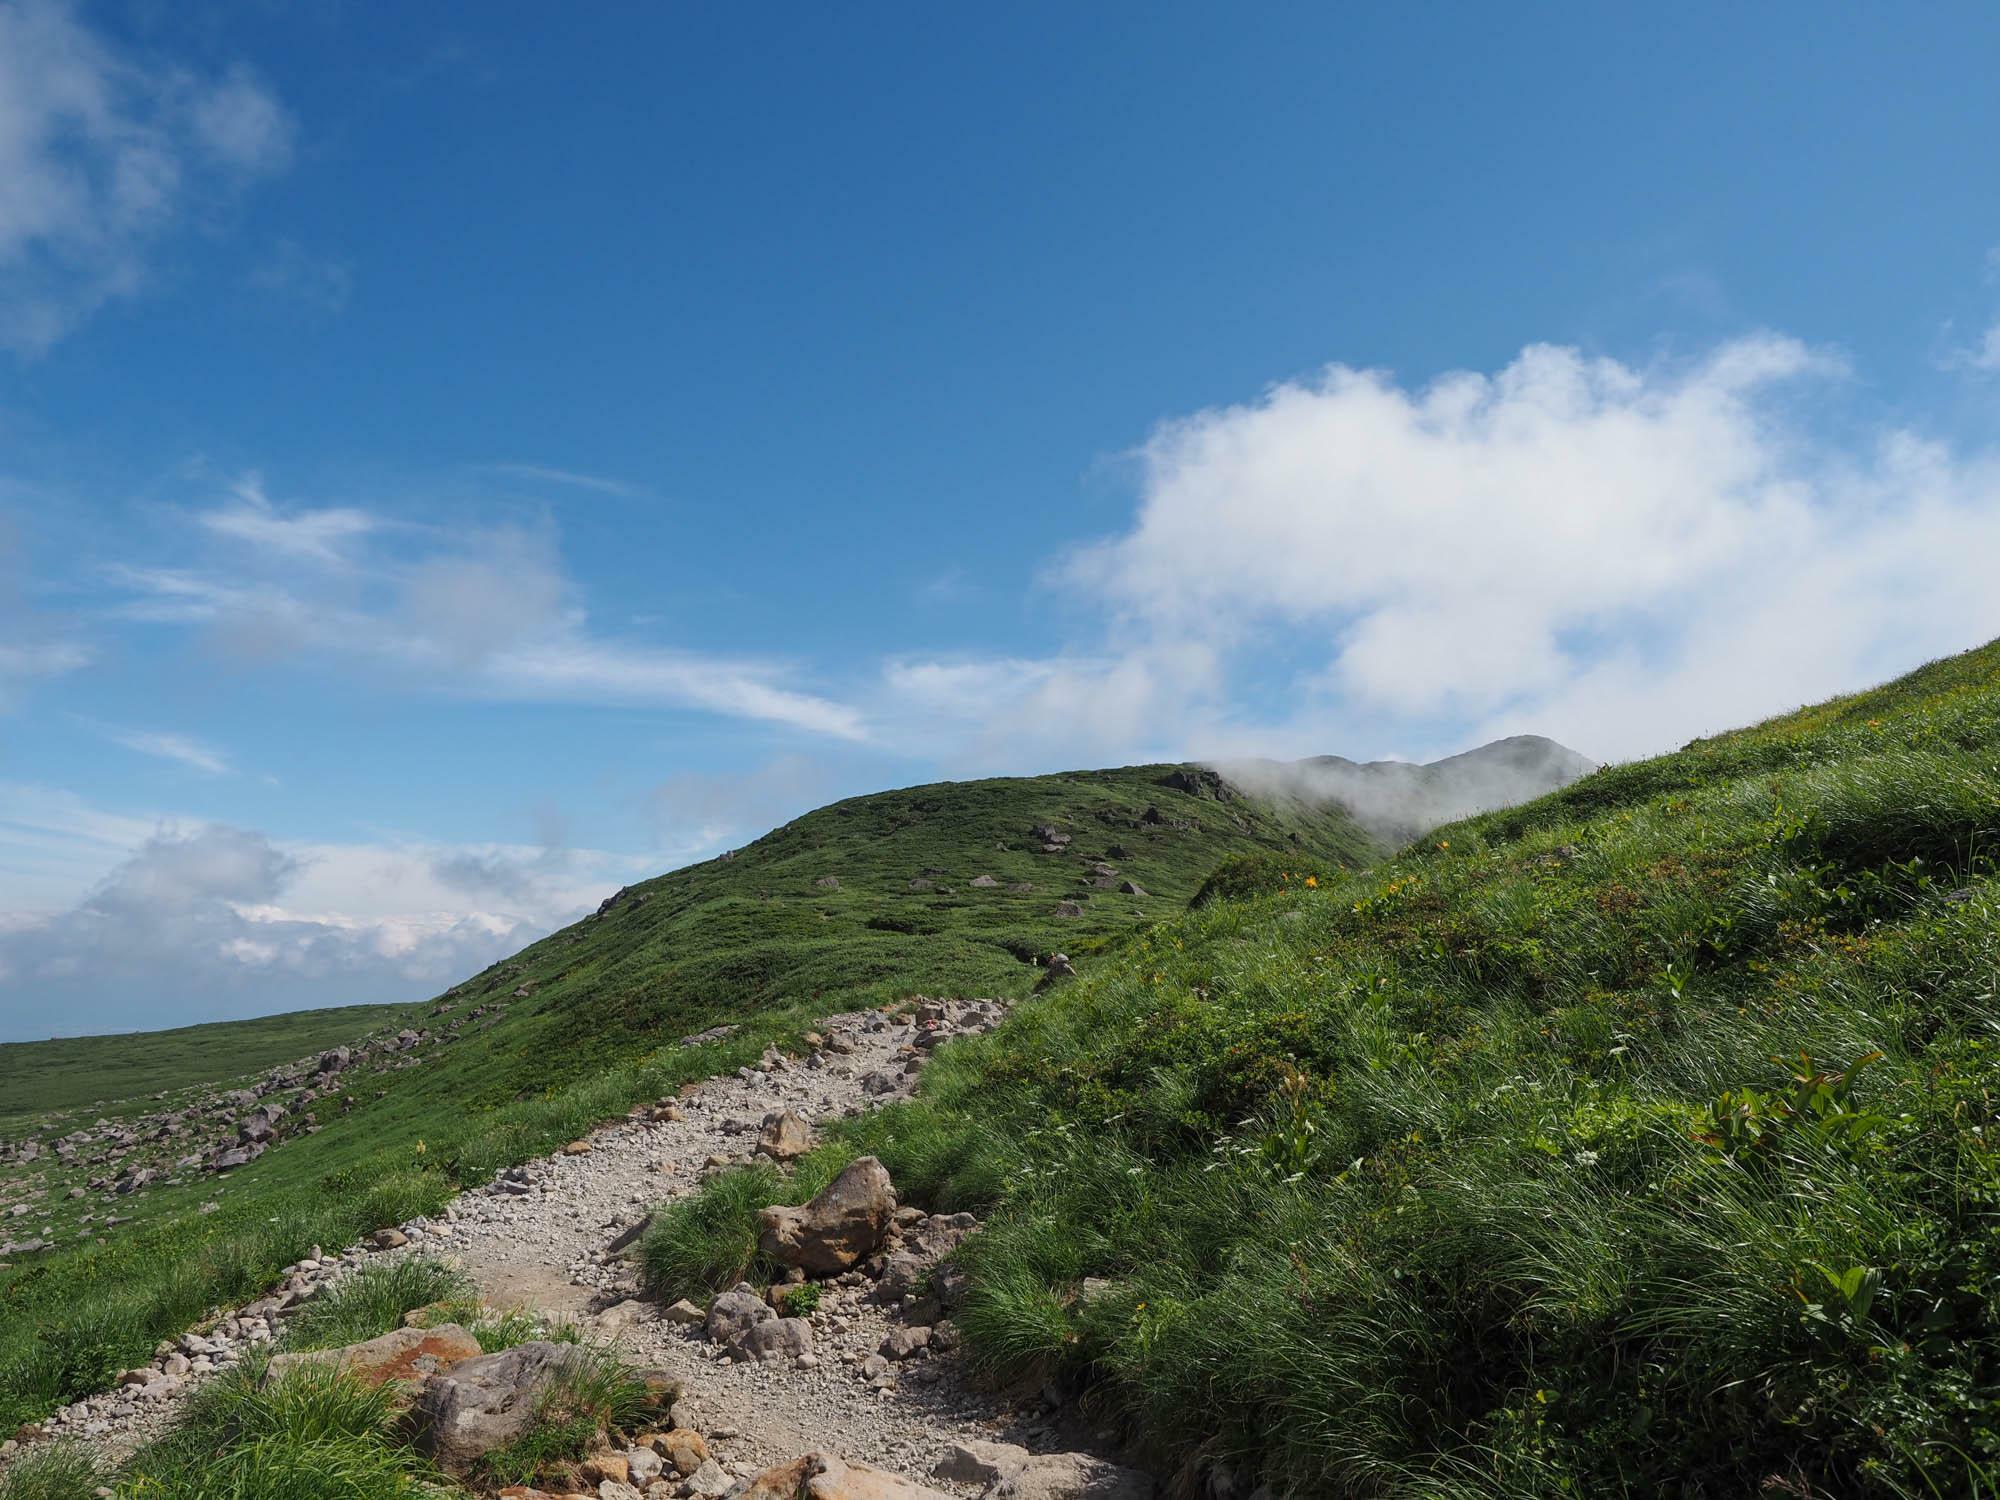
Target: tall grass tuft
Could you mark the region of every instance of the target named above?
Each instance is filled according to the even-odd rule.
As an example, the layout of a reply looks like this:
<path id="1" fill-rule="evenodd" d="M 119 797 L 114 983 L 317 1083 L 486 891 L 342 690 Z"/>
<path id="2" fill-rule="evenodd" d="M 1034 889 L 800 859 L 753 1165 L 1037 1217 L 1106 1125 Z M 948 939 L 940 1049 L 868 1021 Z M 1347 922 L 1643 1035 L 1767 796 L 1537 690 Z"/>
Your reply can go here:
<path id="1" fill-rule="evenodd" d="M 468 1299 L 473 1291 L 469 1279 L 461 1272 L 441 1262 L 423 1257 L 413 1257 L 386 1264 L 367 1264 L 328 1289 L 287 1322 L 284 1333 L 284 1347 L 297 1351 L 325 1349 L 361 1342 L 401 1326 L 407 1313 L 434 1303 Z"/>

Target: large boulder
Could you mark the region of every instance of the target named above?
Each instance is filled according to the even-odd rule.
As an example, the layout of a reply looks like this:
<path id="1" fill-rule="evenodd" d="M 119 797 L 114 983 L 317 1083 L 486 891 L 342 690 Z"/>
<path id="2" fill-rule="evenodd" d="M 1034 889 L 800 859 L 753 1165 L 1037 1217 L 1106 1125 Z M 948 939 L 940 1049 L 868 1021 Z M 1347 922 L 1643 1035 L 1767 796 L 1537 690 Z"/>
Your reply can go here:
<path id="1" fill-rule="evenodd" d="M 737 1500 L 949 1500 L 941 1492 L 860 1464 L 851 1464 L 829 1454 L 815 1452 L 761 1472 Z"/>
<path id="2" fill-rule="evenodd" d="M 327 1350 L 279 1354 L 268 1363 L 259 1383 L 267 1386 L 300 1368 L 333 1367 L 354 1376 L 366 1385 L 419 1381 L 481 1354 L 480 1344 L 466 1329 L 453 1323 L 430 1328 L 402 1327 L 358 1344 Z"/>
<path id="3" fill-rule="evenodd" d="M 890 1175 L 877 1158 L 865 1155 L 851 1163 L 829 1186 L 803 1207 L 772 1206 L 760 1212 L 760 1249 L 772 1259 L 815 1275 L 832 1275 L 850 1269 L 882 1247 L 897 1205 Z"/>
<path id="4" fill-rule="evenodd" d="M 543 1386 L 569 1361 L 580 1357 L 576 1346 L 534 1340 L 499 1353 L 466 1359 L 427 1380 L 409 1417 L 412 1440 L 419 1451 L 449 1473 L 463 1475 L 471 1472 L 485 1454 L 510 1443 L 530 1428 Z"/>
<path id="5" fill-rule="evenodd" d="M 798 1317 L 780 1317 L 759 1323 L 748 1329 L 732 1347 L 740 1357 L 761 1362 L 780 1359 L 797 1359 L 813 1353 L 814 1348 L 811 1324 L 807 1319 Z"/>

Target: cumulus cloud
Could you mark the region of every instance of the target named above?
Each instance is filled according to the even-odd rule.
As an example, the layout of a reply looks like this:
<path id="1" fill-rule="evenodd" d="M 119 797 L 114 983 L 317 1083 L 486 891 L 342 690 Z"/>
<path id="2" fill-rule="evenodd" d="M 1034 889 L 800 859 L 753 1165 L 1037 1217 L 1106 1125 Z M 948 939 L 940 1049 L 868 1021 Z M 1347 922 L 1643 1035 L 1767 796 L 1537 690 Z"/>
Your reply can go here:
<path id="1" fill-rule="evenodd" d="M 232 545 L 225 565 L 112 567 L 106 576 L 125 593 L 114 612 L 127 621 L 201 627 L 219 647 L 253 661 L 306 652 L 394 674 L 408 685 L 511 702 L 586 703 L 685 708 L 768 723 L 851 742 L 868 737 L 862 714 L 849 705 L 792 685 L 792 668 L 781 662 L 703 652 L 611 636 L 594 628 L 548 530 L 513 527 L 434 529 L 390 522 L 362 508 L 281 506 L 253 478 L 237 484 L 228 503 L 193 513 L 191 530 Z"/>
<path id="2" fill-rule="evenodd" d="M 264 85 L 240 65 L 214 77 L 120 51 L 87 27 L 65 0 L 8 0 L 0 5 L 0 343 L 22 353 L 40 353 L 105 302 L 134 293 L 145 281 L 148 256 L 159 241 L 180 223 L 189 207 L 226 198 L 256 179 L 285 169 L 294 132 L 289 114 Z"/>
<path id="3" fill-rule="evenodd" d="M 56 1015 L 70 1031 L 148 1027 L 317 1005 L 407 1000 L 435 992 L 588 910 L 617 886 L 652 870 L 649 862 L 597 852 L 508 846 L 280 844 L 250 829 L 121 818 L 41 789 L 0 787 L 0 883 L 57 878 L 114 847 L 121 851 L 113 868 L 53 911 L 14 911 L 0 934 L 0 1039 L 47 1034 Z"/>
<path id="4" fill-rule="evenodd" d="M 1160 426 L 1137 455 L 1141 494 L 1130 527 L 1061 559 L 1050 581 L 1101 606 L 1106 649 L 1046 663 L 897 663 L 887 684 L 891 698 L 932 703 L 961 685 L 969 736 L 1060 734 L 1201 752 L 1214 745 L 1350 749 L 1354 734 L 1441 749 L 1515 731 L 1541 731 L 1602 759 L 1644 753 L 1866 681 L 2000 633 L 2000 598 L 1987 572 L 2000 540 L 2000 468 L 1991 452 L 1964 452 L 1895 428 L 1828 436 L 1844 373 L 1840 359 L 1775 334 L 1734 339 L 1696 360 L 1637 365 L 1534 345 L 1493 375 L 1460 371 L 1413 389 L 1382 372 L 1341 367 Z M 1027 726 L 1016 715 L 1046 683 L 1063 686 Z"/>

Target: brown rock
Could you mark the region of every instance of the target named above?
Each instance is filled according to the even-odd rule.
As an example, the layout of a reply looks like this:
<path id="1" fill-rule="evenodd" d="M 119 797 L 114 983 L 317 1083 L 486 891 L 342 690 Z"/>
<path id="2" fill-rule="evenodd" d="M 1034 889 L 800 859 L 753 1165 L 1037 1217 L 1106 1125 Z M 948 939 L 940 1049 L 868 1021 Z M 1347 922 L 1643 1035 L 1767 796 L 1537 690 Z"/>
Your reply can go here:
<path id="1" fill-rule="evenodd" d="M 584 1479 L 594 1486 L 607 1481 L 622 1484 L 630 1483 L 630 1466 L 628 1460 L 620 1454 L 602 1453 L 586 1459 L 580 1467 Z"/>
<path id="2" fill-rule="evenodd" d="M 760 1211 L 760 1249 L 779 1263 L 801 1268 L 809 1274 L 831 1275 L 849 1269 L 875 1252 L 884 1242 L 896 1205 L 893 1187 L 888 1172 L 874 1156 L 864 1156 L 851 1163 L 827 1188 L 803 1207 L 772 1206 Z"/>
<path id="3" fill-rule="evenodd" d="M 569 1143 L 562 1148 L 562 1154 L 572 1156 L 588 1154 L 594 1149 L 588 1141 L 579 1139 Z"/>
<path id="4" fill-rule="evenodd" d="M 1080 1452 L 1032 1456 L 1018 1471 L 995 1485 L 992 1494 L 1011 1500 L 1153 1500 L 1156 1488 L 1151 1477 L 1138 1470 L 1120 1467 Z"/>
<path id="5" fill-rule="evenodd" d="M 647 1442 L 681 1478 L 692 1475 L 710 1455 L 705 1439 L 699 1432 L 685 1428 L 676 1428 L 666 1432 L 651 1435 Z"/>
<path id="6" fill-rule="evenodd" d="M 1012 1478 L 1026 1466 L 1032 1456 L 1026 1448 L 1013 1444 L 975 1440 L 954 1443 L 951 1453 L 937 1465 L 933 1472 L 936 1477 L 966 1484 L 993 1485 Z"/>
<path id="7" fill-rule="evenodd" d="M 482 1353 L 473 1335 L 454 1323 L 430 1328 L 400 1328 L 367 1341 L 336 1349 L 277 1355 L 270 1362 L 259 1382 L 266 1387 L 296 1368 L 329 1366 L 349 1372 L 364 1384 L 372 1387 L 392 1381 L 419 1381 Z"/>
<path id="8" fill-rule="evenodd" d="M 809 1126 L 790 1109 L 767 1115 L 763 1120 L 756 1150 L 778 1162 L 794 1161 L 812 1148 L 812 1132 Z"/>

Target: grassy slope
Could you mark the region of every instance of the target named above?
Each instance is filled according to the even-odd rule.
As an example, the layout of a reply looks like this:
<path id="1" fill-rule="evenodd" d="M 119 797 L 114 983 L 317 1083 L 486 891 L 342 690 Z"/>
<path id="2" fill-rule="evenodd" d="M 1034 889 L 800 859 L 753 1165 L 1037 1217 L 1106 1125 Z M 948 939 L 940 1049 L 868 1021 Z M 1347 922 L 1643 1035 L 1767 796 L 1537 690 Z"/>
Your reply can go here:
<path id="1" fill-rule="evenodd" d="M 143 1033 L 55 1039 L 43 1042 L 0 1044 L 0 1128 L 52 1112 L 141 1100 L 155 1092 L 210 1085 L 256 1072 L 351 1039 L 404 1014 L 406 1007 L 356 1006 L 293 1013 Z"/>
<path id="2" fill-rule="evenodd" d="M 850 1124 L 845 1150 L 874 1149 L 922 1202 L 994 1211 L 967 1253 L 976 1289 L 963 1318 L 973 1352 L 1005 1374 L 1065 1380 L 1122 1413 L 1167 1466 L 1226 1464 L 1289 1495 L 1991 1495 L 2000 1465 L 2000 872 L 2000 642 L 1881 688 L 1591 777 L 1539 802 L 1442 830 L 1372 872 L 1210 903 L 1162 923 L 979 1041 L 939 1056 L 916 1103 Z M 726 1184 L 682 1213 L 730 1217 Z"/>
<path id="3" fill-rule="evenodd" d="M 1219 859 L 1244 850 L 1278 850 L 1323 865 L 1369 857 L 1372 847 L 1343 815 L 1197 798 L 1157 784 L 1169 767 L 920 787 L 847 801 L 805 816 L 733 855 L 640 884 L 607 913 L 553 935 L 456 989 L 447 1001 L 461 1013 L 500 1002 L 501 1012 L 470 1023 L 459 1040 L 424 1051 L 424 1065 L 367 1083 L 346 1111 L 322 1104 L 319 1133 L 294 1138 L 222 1183 L 206 1176 L 118 1201 L 139 1220 L 108 1237 L 0 1269 L 0 1431 L 105 1382 L 213 1304 L 250 1294 L 313 1243 L 343 1244 L 363 1230 L 437 1208 L 449 1193 L 688 1079 L 741 1064 L 831 1010 L 920 992 L 1021 995 L 1043 974 L 1020 957 L 1060 947 L 1076 955 L 1117 944 L 1185 902 Z M 1082 918 L 1054 918 L 1056 901 L 1078 895 L 1082 856 L 1101 856 L 1117 844 L 1131 852 L 1115 862 L 1152 895 L 1088 890 Z M 1039 854 L 1029 829 L 1043 822 L 1070 829 L 1075 841 L 1062 857 Z M 726 1019 L 744 1030 L 720 1046 L 680 1048 L 680 1036 Z M 981 873 L 1035 885 L 1028 895 L 968 886 Z M 947 871 L 928 892 L 908 889 L 929 867 Z M 1142 821 L 1156 805 L 1166 823 Z"/>

